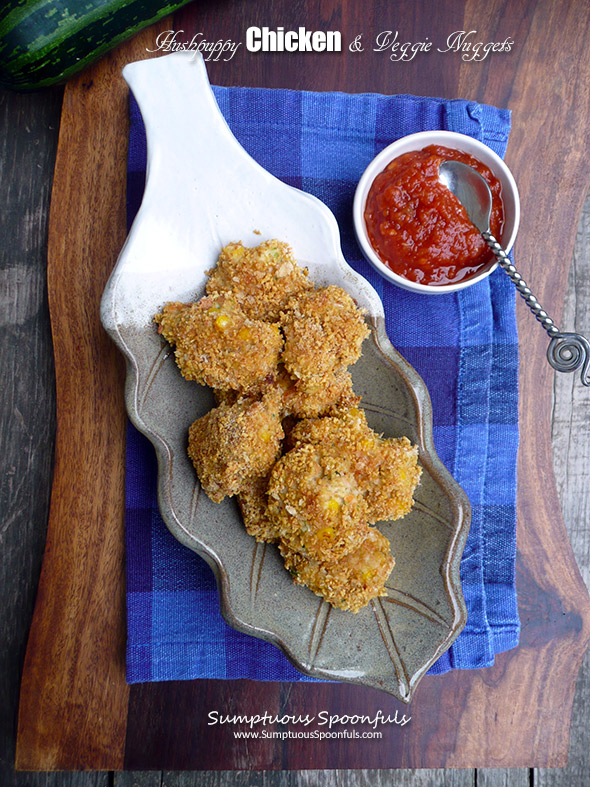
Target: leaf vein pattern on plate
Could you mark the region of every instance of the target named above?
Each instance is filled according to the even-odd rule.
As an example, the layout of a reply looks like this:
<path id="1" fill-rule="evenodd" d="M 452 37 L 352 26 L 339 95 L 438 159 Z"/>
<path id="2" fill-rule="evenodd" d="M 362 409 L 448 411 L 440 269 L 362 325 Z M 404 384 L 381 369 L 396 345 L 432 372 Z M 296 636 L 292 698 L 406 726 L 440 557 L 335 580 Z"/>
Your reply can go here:
<path id="1" fill-rule="evenodd" d="M 386 586 L 388 593 L 387 597 L 384 597 L 380 600 L 385 603 L 390 603 L 399 605 L 414 611 L 421 616 L 447 629 L 451 629 L 451 624 L 429 606 L 413 596 L 403 591 L 396 588 Z"/>
<path id="2" fill-rule="evenodd" d="M 201 485 L 199 480 L 195 477 L 195 482 L 192 493 L 191 497 L 190 512 L 190 520 L 191 524 L 195 520 L 199 504 L 201 489 Z"/>
<path id="3" fill-rule="evenodd" d="M 148 373 L 145 385 L 138 408 L 138 414 L 140 414 L 155 378 L 165 361 L 173 352 L 173 351 L 169 344 L 164 344 L 155 359 Z"/>
<path id="4" fill-rule="evenodd" d="M 309 650 L 310 666 L 312 666 L 319 651 L 327 625 L 330 614 L 332 608 L 328 602 L 321 600 L 317 610 L 311 635 L 309 645 Z"/>
<path id="5" fill-rule="evenodd" d="M 451 531 L 454 532 L 455 528 L 454 524 L 441 516 L 420 500 L 414 494 L 414 502 L 413 509 L 421 512 L 426 514 L 430 516 L 434 519 L 442 524 Z"/>
<path id="6" fill-rule="evenodd" d="M 368 412 L 385 415 L 391 418 L 394 418 L 415 428 L 415 422 L 409 417 L 404 416 L 397 412 L 386 407 L 368 402 L 363 399 L 363 409 Z"/>
<path id="7" fill-rule="evenodd" d="M 371 603 L 377 622 L 381 636 L 395 670 L 401 696 L 405 698 L 409 697 L 410 691 L 410 679 L 405 665 L 398 650 L 389 622 L 388 618 L 383 606 L 381 599 L 373 599 Z"/>
<path id="8" fill-rule="evenodd" d="M 267 544 L 264 542 L 255 542 L 255 547 L 252 556 L 252 561 L 250 573 L 250 598 L 252 607 L 254 608 L 262 573 L 262 568 L 266 552 Z"/>

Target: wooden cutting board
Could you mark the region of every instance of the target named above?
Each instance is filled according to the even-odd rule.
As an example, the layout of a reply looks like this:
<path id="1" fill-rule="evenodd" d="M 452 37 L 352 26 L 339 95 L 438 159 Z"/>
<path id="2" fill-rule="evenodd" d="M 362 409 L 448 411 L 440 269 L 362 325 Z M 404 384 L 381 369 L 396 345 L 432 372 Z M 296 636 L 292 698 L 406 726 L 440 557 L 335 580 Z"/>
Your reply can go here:
<path id="1" fill-rule="evenodd" d="M 25 770 L 388 768 L 560 766 L 566 763 L 574 684 L 590 633 L 590 603 L 571 551 L 559 509 L 552 470 L 550 433 L 551 371 L 545 360 L 545 334 L 519 303 L 521 362 L 521 438 L 518 504 L 518 582 L 522 635 L 520 648 L 500 655 L 494 668 L 424 678 L 410 709 L 383 693 L 351 685 L 196 681 L 126 686 L 124 676 L 124 568 L 123 535 L 125 413 L 123 403 L 124 364 L 99 324 L 99 300 L 125 236 L 125 162 L 127 131 L 127 89 L 120 75 L 123 64 L 149 55 L 158 30 L 206 31 L 206 38 L 241 41 L 248 25 L 258 23 L 254 3 L 194 4 L 121 47 L 69 83 L 65 93 L 50 217 L 48 279 L 56 368 L 58 423 L 54 479 L 46 550 L 21 685 L 16 767 Z M 362 55 L 250 55 L 242 47 L 230 63 L 209 64 L 212 82 L 326 90 L 405 92 L 467 98 L 512 108 L 513 128 L 507 158 L 519 184 L 524 218 L 515 250 L 521 269 L 552 316 L 561 312 L 577 222 L 588 183 L 590 95 L 590 31 L 583 2 L 510 4 L 496 0 L 437 3 L 396 2 L 395 17 L 387 4 L 335 4 L 331 12 L 305 9 L 307 29 L 341 29 L 345 45 L 363 30 L 369 38 L 379 30 L 400 28 L 407 40 L 420 41 L 439 30 L 475 30 L 484 42 L 514 38 L 513 52 L 474 63 L 434 52 L 418 61 L 393 64 L 368 48 Z M 233 740 L 232 730 L 207 727 L 208 710 L 235 713 L 331 713 L 342 714 L 405 713 L 413 718 L 406 726 L 385 728 L 383 740 Z M 300 6 L 283 0 L 269 9 L 264 24 L 297 28 L 303 19 Z M 541 237 L 544 264 L 535 266 Z"/>

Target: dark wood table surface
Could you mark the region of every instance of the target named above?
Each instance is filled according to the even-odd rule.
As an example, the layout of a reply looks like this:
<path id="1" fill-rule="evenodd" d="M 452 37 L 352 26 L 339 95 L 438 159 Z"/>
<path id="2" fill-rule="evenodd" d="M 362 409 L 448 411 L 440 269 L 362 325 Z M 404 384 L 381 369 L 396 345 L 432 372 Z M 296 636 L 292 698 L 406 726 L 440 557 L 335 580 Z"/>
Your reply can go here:
<path id="1" fill-rule="evenodd" d="M 2 210 L 0 214 L 3 388 L 0 404 L 4 467 L 0 486 L 3 608 L 0 612 L 2 651 L 0 776 L 6 784 L 258 784 L 590 784 L 584 706 L 589 684 L 585 666 L 578 681 L 569 768 L 546 770 L 566 763 L 574 688 L 590 630 L 588 597 L 564 528 L 553 471 L 554 461 L 562 506 L 579 565 L 586 572 L 590 550 L 586 528 L 590 394 L 570 376 L 555 380 L 544 358 L 544 333 L 519 303 L 522 439 L 519 463 L 518 585 L 523 632 L 520 648 L 500 656 L 492 669 L 425 679 L 411 707 L 413 722 L 378 745 L 237 745 L 227 737 L 213 738 L 204 725 L 207 708 L 362 711 L 402 707 L 381 693 L 348 686 L 201 681 L 126 687 L 123 678 L 122 470 L 125 420 L 122 405 L 122 363 L 97 323 L 98 299 L 124 237 L 125 87 L 119 75 L 122 64 L 145 55 L 159 28 L 241 41 L 250 24 L 342 30 L 345 47 L 360 32 L 368 42 L 381 30 L 399 30 L 404 41 L 443 40 L 455 30 L 476 30 L 481 41 L 515 40 L 511 51 L 493 54 L 481 62 L 463 62 L 459 53 L 429 53 L 408 63 L 391 62 L 381 53 L 252 55 L 241 49 L 231 62 L 209 65 L 212 83 L 358 92 L 410 93 L 473 99 L 513 109 L 513 129 L 506 157 L 519 183 L 524 218 L 515 250 L 521 270 L 556 321 L 589 333 L 590 210 L 583 210 L 589 182 L 590 65 L 585 55 L 590 43 L 590 10 L 585 2 L 409 2 L 395 3 L 195 3 L 118 49 L 66 86 L 28 95 L 0 93 Z M 103 773 L 50 776 L 13 772 L 15 758 L 20 771 L 89 770 Z M 35 599 L 36 610 L 24 659 Z"/>

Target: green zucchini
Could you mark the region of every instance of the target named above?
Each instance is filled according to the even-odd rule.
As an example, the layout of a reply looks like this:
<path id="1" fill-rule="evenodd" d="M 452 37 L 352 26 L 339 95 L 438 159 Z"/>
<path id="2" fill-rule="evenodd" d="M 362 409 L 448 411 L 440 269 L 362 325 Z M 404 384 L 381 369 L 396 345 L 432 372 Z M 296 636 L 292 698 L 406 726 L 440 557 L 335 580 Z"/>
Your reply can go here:
<path id="1" fill-rule="evenodd" d="M 0 84 L 16 90 L 32 90 L 62 82 L 105 53 L 140 30 L 186 4 L 189 0 L 173 2 L 169 0 L 13 0 L 2 4 L 0 12 Z"/>

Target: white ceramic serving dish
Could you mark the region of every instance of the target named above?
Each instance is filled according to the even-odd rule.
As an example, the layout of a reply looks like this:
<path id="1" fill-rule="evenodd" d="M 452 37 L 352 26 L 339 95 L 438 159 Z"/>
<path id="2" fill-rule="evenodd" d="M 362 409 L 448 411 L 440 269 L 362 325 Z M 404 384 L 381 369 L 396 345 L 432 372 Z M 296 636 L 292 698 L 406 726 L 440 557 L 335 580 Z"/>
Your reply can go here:
<path id="1" fill-rule="evenodd" d="M 143 202 L 104 293 L 100 311 L 103 324 L 127 360 L 126 403 L 131 421 L 153 442 L 158 460 L 158 499 L 163 518 L 174 536 L 209 562 L 217 580 L 222 614 L 234 628 L 278 645 L 301 671 L 317 677 L 349 681 L 383 689 L 407 701 L 431 664 L 448 648 L 465 624 L 466 616 L 458 569 L 471 518 L 468 500 L 437 457 L 433 447 L 431 403 L 423 381 L 392 347 L 386 336 L 382 303 L 370 285 L 347 265 L 341 252 L 338 224 L 329 209 L 315 198 L 279 181 L 253 160 L 232 136 L 210 88 L 203 60 L 189 52 L 129 64 L 123 72 L 141 108 L 148 142 L 147 180 Z M 373 334 L 364 343 L 362 359 L 352 368 L 354 388 L 361 396 L 371 427 L 387 436 L 406 435 L 419 446 L 423 474 L 413 511 L 400 522 L 378 524 L 391 543 L 398 564 L 387 585 L 388 597 L 374 600 L 356 615 L 336 610 L 307 589 L 294 585 L 274 545 L 258 543 L 246 533 L 233 498 L 216 505 L 204 495 L 186 452 L 188 426 L 213 406 L 212 392 L 181 377 L 169 346 L 159 336 L 152 319 L 166 301 L 194 301 L 203 295 L 207 270 L 213 267 L 222 246 L 236 239 L 253 246 L 270 237 L 287 241 L 317 284 L 337 284 L 347 289 L 366 312 Z"/>
<path id="2" fill-rule="evenodd" d="M 370 163 L 363 174 L 356 189 L 353 206 L 353 218 L 356 236 L 362 252 L 371 265 L 384 277 L 395 284 L 405 289 L 424 294 L 442 294 L 460 290 L 472 285 L 489 275 L 498 265 L 497 260 L 492 258 L 489 264 L 475 275 L 457 283 L 444 285 L 426 285 L 410 281 L 397 274 L 384 264 L 371 245 L 368 235 L 364 215 L 367 197 L 375 177 L 383 171 L 391 161 L 405 153 L 420 150 L 430 145 L 440 145 L 465 152 L 475 157 L 487 166 L 501 183 L 505 214 L 505 223 L 500 241 L 507 252 L 512 248 L 518 231 L 520 216 L 520 202 L 516 182 L 505 162 L 490 148 L 478 140 L 460 133 L 442 130 L 434 130 L 415 133 L 401 138 L 385 148 Z"/>

